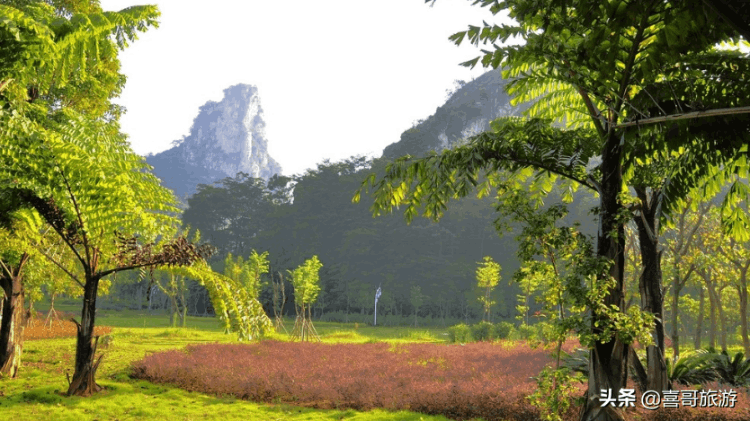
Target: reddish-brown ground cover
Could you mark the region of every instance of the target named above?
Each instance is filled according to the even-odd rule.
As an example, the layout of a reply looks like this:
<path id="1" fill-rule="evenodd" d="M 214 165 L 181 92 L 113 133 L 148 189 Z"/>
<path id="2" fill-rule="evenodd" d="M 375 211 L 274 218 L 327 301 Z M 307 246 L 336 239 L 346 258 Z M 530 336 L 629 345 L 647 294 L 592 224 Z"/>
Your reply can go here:
<path id="1" fill-rule="evenodd" d="M 532 350 L 527 347 L 510 347 L 502 344 L 476 343 L 450 346 L 430 344 L 390 345 L 386 343 L 342 344 L 293 343 L 266 341 L 258 344 L 226 345 L 191 345 L 184 351 L 169 351 L 151 355 L 133 365 L 134 377 L 156 382 L 175 384 L 184 389 L 217 394 L 230 394 L 245 399 L 268 402 L 279 401 L 321 408 L 365 408 L 408 409 L 425 413 L 440 414 L 459 419 L 482 416 L 487 419 L 535 420 L 539 413 L 524 401 L 523 396 L 533 391 L 535 383 L 532 379 L 550 359 L 544 349 Z"/>
<path id="2" fill-rule="evenodd" d="M 552 363 L 547 350 L 530 348 L 524 344 L 510 346 L 506 343 L 474 343 L 463 345 L 416 344 L 394 345 L 383 343 L 357 344 L 327 344 L 266 341 L 256 344 L 223 344 L 189 345 L 186 349 L 153 354 L 132 365 L 134 377 L 158 383 L 170 383 L 187 390 L 221 395 L 226 394 L 261 402 L 282 402 L 319 408 L 351 408 L 363 410 L 372 408 L 405 409 L 431 414 L 441 414 L 454 419 L 481 417 L 487 420 L 539 420 L 539 411 L 527 403 L 525 397 L 534 391 L 536 384 L 533 379 L 545 364 Z M 747 393 L 740 393 L 738 409 L 648 411 L 641 408 L 628 411 L 628 420 L 661 421 L 750 421 Z M 571 421 L 577 419 L 577 408 L 573 408 L 564 418 Z M 565 348 L 573 348 L 572 341 Z"/>
<path id="3" fill-rule="evenodd" d="M 36 316 L 30 320 L 24 330 L 24 340 L 29 340 L 48 339 L 70 337 L 76 337 L 77 333 L 77 327 L 70 319 L 74 315 L 71 313 L 65 313 L 59 312 L 59 319 L 45 323 L 46 319 L 46 314 L 38 312 Z M 112 328 L 104 326 L 96 326 L 94 330 L 94 335 L 102 336 L 111 333 Z"/>

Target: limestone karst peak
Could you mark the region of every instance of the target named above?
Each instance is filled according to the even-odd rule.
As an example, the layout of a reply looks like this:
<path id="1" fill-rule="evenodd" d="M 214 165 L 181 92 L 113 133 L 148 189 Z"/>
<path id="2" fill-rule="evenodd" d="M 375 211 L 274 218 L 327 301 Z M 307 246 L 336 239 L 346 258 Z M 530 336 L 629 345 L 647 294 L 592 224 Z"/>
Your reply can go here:
<path id="1" fill-rule="evenodd" d="M 233 177 L 239 172 L 244 172 L 253 177 L 262 178 L 267 180 L 275 174 L 280 174 L 282 170 L 280 166 L 268 153 L 263 111 L 257 86 L 238 83 L 223 90 L 224 95 L 221 101 L 208 101 L 200 107 L 191 127 L 190 134 L 175 144 L 173 148 L 147 158 L 148 163 L 154 167 L 154 172 L 166 186 L 174 190 L 178 197 L 184 198 L 195 192 L 196 184 L 209 184 L 224 177 Z"/>

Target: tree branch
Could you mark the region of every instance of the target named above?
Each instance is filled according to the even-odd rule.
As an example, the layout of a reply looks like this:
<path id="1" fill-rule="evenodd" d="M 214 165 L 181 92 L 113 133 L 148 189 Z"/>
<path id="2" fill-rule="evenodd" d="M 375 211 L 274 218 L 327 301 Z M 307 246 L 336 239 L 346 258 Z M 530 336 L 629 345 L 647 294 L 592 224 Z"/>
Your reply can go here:
<path id="1" fill-rule="evenodd" d="M 61 269 L 69 276 L 74 280 L 83 288 L 85 288 L 84 284 L 72 273 L 60 263 L 56 261 L 53 257 L 48 254 L 39 247 L 37 245 L 37 250 L 42 254 L 50 261 Z"/>
<path id="2" fill-rule="evenodd" d="M 91 263 L 91 257 L 89 249 L 88 240 L 80 209 L 74 194 L 66 177 L 61 168 L 59 171 L 62 177 L 76 212 L 76 215 L 79 221 L 81 234 L 87 261 L 81 263 L 84 263 L 84 267 L 87 272 L 91 271 L 90 265 Z"/>
<path id="3" fill-rule="evenodd" d="M 692 263 L 691 264 L 688 271 L 684 277 L 683 276 L 682 280 L 678 280 L 678 285 L 680 289 L 685 285 L 688 280 L 689 280 L 690 276 L 695 269 L 695 265 L 696 264 Z"/>
<path id="4" fill-rule="evenodd" d="M 14 277 L 13 276 L 11 269 L 4 263 L 2 259 L 0 259 L 0 266 L 2 269 L 6 277 L 10 278 Z"/>
<path id="5" fill-rule="evenodd" d="M 715 116 L 728 115 L 733 115 L 750 113 L 750 106 L 746 106 L 744 107 L 737 107 L 700 111 L 696 111 L 685 113 L 680 113 L 664 116 L 655 117 L 647 119 L 635 121 L 630 121 L 618 124 L 614 126 L 615 129 L 627 127 L 644 125 L 660 123 L 664 122 Z"/>
<path id="6" fill-rule="evenodd" d="M 591 184 L 586 180 L 579 179 L 569 174 L 564 173 L 551 167 L 549 167 L 541 163 L 535 162 L 528 160 L 515 157 L 509 155 L 505 155 L 505 157 L 500 159 L 505 159 L 519 164 L 526 165 L 539 168 L 539 169 L 551 172 L 576 182 L 594 191 L 599 192 L 599 190 L 596 185 Z"/>
<path id="7" fill-rule="evenodd" d="M 155 266 L 167 264 L 163 262 L 148 262 L 150 263 L 137 264 L 126 266 L 118 267 L 101 272 L 99 272 L 99 276 L 103 278 L 108 275 L 119 272 L 128 270 L 137 269 L 143 267 Z"/>
<path id="8" fill-rule="evenodd" d="M 617 94 L 618 98 L 616 105 L 613 109 L 619 110 L 622 105 L 622 102 L 627 91 L 633 69 L 635 58 L 637 56 L 639 48 L 643 40 L 643 34 L 648 24 L 648 18 L 654 3 L 652 0 L 644 13 L 636 34 L 632 43 L 632 48 L 627 59 L 627 62 L 624 69 L 619 91 Z"/>

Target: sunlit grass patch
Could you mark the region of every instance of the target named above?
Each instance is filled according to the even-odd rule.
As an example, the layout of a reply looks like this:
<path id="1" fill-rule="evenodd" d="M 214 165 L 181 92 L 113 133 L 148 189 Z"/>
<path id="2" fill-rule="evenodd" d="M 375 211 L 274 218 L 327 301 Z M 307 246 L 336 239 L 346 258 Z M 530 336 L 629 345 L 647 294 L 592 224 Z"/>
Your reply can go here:
<path id="1" fill-rule="evenodd" d="M 168 385 L 156 385 L 130 378 L 130 364 L 144 357 L 165 350 L 184 350 L 186 345 L 198 343 L 238 343 L 234 334 L 224 334 L 215 318 L 188 317 L 188 328 L 172 328 L 166 314 L 149 315 L 147 311 L 126 310 L 121 312 L 105 311 L 97 315 L 97 324 L 116 326 L 112 330 L 102 331 L 102 338 L 109 334 L 114 340 L 110 346 L 99 348 L 105 356 L 97 375 L 98 382 L 106 388 L 103 392 L 89 398 L 69 397 L 60 395 L 67 389 L 66 371 L 72 374 L 76 340 L 73 336 L 39 340 L 30 340 L 25 343 L 19 377 L 15 379 L 0 379 L 0 419 L 17 421 L 36 420 L 74 421 L 83 420 L 219 420 L 223 421 L 272 420 L 365 420 L 448 421 L 444 416 L 432 416 L 406 411 L 392 412 L 378 409 L 371 411 L 313 409 L 278 403 L 260 404 L 229 397 L 219 397 L 187 391 Z M 351 325 L 342 324 L 337 327 L 341 341 L 365 342 L 379 339 L 374 335 L 348 335 L 348 331 L 355 332 Z M 275 340 L 288 340 L 288 334 L 271 334 Z M 55 305 L 71 313 L 77 306 Z"/>

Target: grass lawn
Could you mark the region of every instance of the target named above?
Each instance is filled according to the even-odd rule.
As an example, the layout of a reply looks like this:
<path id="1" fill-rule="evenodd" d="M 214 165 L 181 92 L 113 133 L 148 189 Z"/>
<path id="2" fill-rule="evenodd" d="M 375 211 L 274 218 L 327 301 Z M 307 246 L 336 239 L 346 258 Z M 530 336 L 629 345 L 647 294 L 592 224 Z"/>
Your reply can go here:
<path id="1" fill-rule="evenodd" d="M 227 397 L 216 397 L 204 394 L 186 392 L 177 388 L 130 379 L 128 375 L 130 364 L 148 354 L 164 350 L 182 348 L 189 343 L 236 343 L 236 336 L 222 334 L 216 318 L 187 317 L 188 328 L 170 328 L 167 315 L 160 313 L 149 315 L 147 311 L 111 311 L 101 310 L 97 318 L 97 325 L 112 326 L 113 343 L 100 351 L 106 354 L 97 374 L 98 383 L 107 389 L 103 392 L 89 398 L 69 397 L 61 395 L 67 388 L 66 371 L 72 374 L 75 351 L 75 338 L 32 340 L 25 342 L 20 373 L 17 379 L 0 379 L 0 420 L 26 421 L 37 420 L 223 420 L 424 420 L 443 421 L 447 418 L 410 412 L 390 412 L 379 410 L 360 412 L 352 410 L 319 410 L 279 404 L 258 404 Z M 445 330 L 419 328 L 354 326 L 354 324 L 328 323 L 315 323 L 316 327 L 324 342 L 341 342 L 362 343 L 378 341 L 399 342 L 444 342 Z M 80 310 L 78 305 L 56 305 L 56 309 L 77 314 Z M 273 339 L 286 340 L 288 335 L 280 334 Z M 40 304 L 35 307 L 41 311 L 46 311 L 46 306 Z M 293 321 L 287 319 L 287 329 L 291 329 Z"/>

